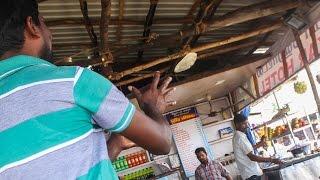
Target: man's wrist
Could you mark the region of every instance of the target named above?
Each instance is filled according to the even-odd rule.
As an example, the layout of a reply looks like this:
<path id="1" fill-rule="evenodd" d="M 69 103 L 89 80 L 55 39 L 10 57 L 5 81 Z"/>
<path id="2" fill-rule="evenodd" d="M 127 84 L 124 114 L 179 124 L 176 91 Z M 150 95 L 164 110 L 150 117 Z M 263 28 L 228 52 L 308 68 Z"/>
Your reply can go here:
<path id="1" fill-rule="evenodd" d="M 163 117 L 162 113 L 158 111 L 159 110 L 149 105 L 145 104 L 143 107 L 143 109 L 142 109 L 145 113 L 147 115 L 152 118 L 152 119 L 157 120 L 163 119 Z"/>

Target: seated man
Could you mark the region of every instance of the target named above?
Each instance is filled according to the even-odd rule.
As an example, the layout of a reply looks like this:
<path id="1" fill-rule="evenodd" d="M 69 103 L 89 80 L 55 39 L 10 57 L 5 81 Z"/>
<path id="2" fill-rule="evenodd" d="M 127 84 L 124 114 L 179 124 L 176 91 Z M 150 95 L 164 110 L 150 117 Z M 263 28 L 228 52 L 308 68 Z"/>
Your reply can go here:
<path id="1" fill-rule="evenodd" d="M 229 173 L 222 165 L 222 164 L 216 161 L 212 160 L 208 160 L 207 154 L 206 150 L 202 147 L 195 149 L 195 153 L 197 157 L 201 164 L 198 166 L 195 172 L 195 179 L 198 180 L 220 180 L 225 178 L 228 180 L 232 180 L 232 178 Z"/>

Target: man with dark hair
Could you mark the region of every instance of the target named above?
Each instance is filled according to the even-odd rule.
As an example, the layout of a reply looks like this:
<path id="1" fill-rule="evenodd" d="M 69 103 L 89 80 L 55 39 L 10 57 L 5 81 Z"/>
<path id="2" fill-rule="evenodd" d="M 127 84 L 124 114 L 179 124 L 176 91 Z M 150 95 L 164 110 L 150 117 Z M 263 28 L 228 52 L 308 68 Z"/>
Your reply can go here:
<path id="1" fill-rule="evenodd" d="M 45 179 L 118 179 L 117 175 L 112 167 L 111 159 L 117 156 L 122 149 L 127 147 L 125 137 L 154 154 L 165 154 L 169 152 L 172 139 L 170 127 L 162 115 L 168 105 L 175 102 L 167 102 L 166 97 L 173 89 L 168 87 L 172 78 L 168 78 L 159 86 L 160 72 L 155 73 L 154 78 L 149 88 L 142 92 L 133 87 L 129 88 L 136 97 L 144 113 L 136 109 L 134 105 L 109 81 L 100 75 L 85 68 L 77 67 L 57 67 L 47 61 L 51 61 L 52 36 L 44 21 L 39 14 L 37 0 L 2 0 L 0 8 L 0 126 L 0 180 L 7 180 L 22 179 L 26 180 Z M 112 132 L 107 144 L 104 131 Z"/>
<path id="2" fill-rule="evenodd" d="M 269 162 L 279 164 L 283 163 L 280 159 L 266 158 L 259 156 L 255 155 L 253 151 L 254 151 L 253 147 L 246 136 L 245 132 L 247 131 L 248 125 L 248 121 L 246 117 L 240 114 L 235 114 L 234 118 L 234 122 L 236 129 L 236 131 L 233 138 L 233 146 L 236 163 L 240 173 L 241 173 L 242 179 L 253 180 L 260 180 L 263 173 L 261 169 L 258 164 L 258 162 Z"/>
<path id="3" fill-rule="evenodd" d="M 195 150 L 195 153 L 197 157 L 201 164 L 198 166 L 195 172 L 195 179 L 198 180 L 221 180 L 225 178 L 228 180 L 232 180 L 232 177 L 231 177 L 229 172 L 222 166 L 222 164 L 216 161 L 208 159 L 206 150 L 202 147 L 200 147 Z"/>
<path id="4" fill-rule="evenodd" d="M 26 54 L 26 52 L 31 52 L 34 54 L 39 54 L 39 58 L 47 60 L 52 60 L 51 43 L 52 38 L 51 34 L 49 30 L 44 23 L 43 17 L 39 16 L 37 1 L 15 0 L 11 1 L 7 0 L 2 2 L 0 16 L 0 53 L 1 59 L 5 59 L 13 55 L 20 54 Z M 36 34 L 26 33 L 28 27 L 28 23 L 32 23 L 33 27 L 37 27 L 37 29 L 33 29 L 33 31 L 37 31 L 37 33 L 41 35 L 37 37 Z M 33 46 L 26 46 L 29 39 L 38 39 L 38 41 L 31 41 L 34 43 L 38 43 L 39 49 L 32 49 Z"/>

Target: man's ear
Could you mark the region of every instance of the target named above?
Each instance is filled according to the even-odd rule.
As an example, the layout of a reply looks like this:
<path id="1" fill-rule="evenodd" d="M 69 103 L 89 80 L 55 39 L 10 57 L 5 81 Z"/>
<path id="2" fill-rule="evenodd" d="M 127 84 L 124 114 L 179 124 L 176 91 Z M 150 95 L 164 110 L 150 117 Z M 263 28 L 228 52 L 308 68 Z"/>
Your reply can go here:
<path id="1" fill-rule="evenodd" d="M 33 21 L 32 17 L 30 16 L 29 15 L 26 19 L 25 24 L 25 29 L 26 35 L 30 37 L 31 38 L 39 38 L 40 36 L 40 32 L 39 28 Z"/>

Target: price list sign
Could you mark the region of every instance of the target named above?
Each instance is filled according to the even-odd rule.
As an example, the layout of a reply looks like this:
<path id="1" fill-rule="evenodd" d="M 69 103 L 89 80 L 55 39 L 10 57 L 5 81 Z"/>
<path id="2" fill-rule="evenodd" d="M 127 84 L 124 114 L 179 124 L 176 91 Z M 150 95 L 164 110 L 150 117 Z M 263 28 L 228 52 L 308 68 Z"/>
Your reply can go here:
<path id="1" fill-rule="evenodd" d="M 201 122 L 198 115 L 195 107 L 187 108 L 171 112 L 165 115 L 166 118 L 171 126 L 172 131 L 179 155 L 183 168 L 187 177 L 193 176 L 196 169 L 200 164 L 194 152 L 196 148 L 200 147 L 204 147 L 208 152 L 209 157 L 213 157 L 211 152 L 212 152 L 206 139 L 204 135 Z"/>

